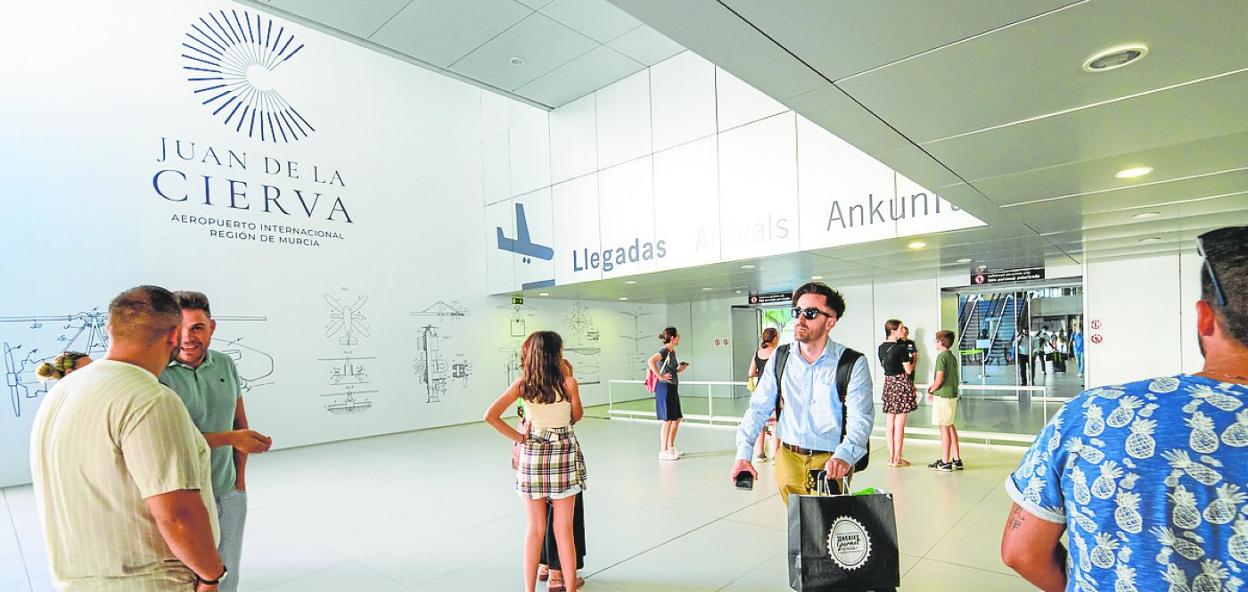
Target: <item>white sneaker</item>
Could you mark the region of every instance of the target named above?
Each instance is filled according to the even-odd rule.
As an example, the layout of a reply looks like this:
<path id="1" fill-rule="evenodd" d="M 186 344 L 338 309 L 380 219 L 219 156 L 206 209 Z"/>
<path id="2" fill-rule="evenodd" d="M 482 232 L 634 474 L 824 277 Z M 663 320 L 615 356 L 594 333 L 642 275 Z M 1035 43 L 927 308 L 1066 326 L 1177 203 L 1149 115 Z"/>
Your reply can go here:
<path id="1" fill-rule="evenodd" d="M 658 456 L 659 460 L 667 460 L 672 461 L 679 460 L 680 457 L 676 454 L 669 450 L 665 450 L 660 452 Z"/>
<path id="2" fill-rule="evenodd" d="M 678 458 L 685 456 L 685 452 L 678 450 L 673 448 L 668 451 L 672 453 Z"/>

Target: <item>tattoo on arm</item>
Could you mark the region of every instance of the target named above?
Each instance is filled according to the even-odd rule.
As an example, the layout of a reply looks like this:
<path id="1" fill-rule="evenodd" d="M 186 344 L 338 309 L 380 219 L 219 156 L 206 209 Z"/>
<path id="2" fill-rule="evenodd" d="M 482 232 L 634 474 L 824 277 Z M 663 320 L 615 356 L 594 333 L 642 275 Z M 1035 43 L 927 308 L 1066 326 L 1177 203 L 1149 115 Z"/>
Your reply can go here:
<path id="1" fill-rule="evenodd" d="M 1008 521 L 1008 527 L 1012 530 L 1018 530 L 1021 526 L 1026 517 L 1024 511 L 1016 505 L 1011 510 Z"/>

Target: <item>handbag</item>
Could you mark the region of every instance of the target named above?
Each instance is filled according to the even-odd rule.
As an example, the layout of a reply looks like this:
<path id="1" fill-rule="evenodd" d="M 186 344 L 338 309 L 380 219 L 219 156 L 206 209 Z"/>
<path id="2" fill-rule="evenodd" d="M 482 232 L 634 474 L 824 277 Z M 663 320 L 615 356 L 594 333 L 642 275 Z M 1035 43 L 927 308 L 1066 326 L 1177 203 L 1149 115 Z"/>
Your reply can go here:
<path id="1" fill-rule="evenodd" d="M 800 592 L 816 592 L 888 590 L 900 585 L 899 555 L 893 498 L 887 492 L 864 495 L 828 495 L 826 479 L 821 474 L 816 495 L 790 495 L 788 507 L 788 571 L 791 588 Z M 842 483 L 841 491 L 848 491 L 848 481 Z"/>

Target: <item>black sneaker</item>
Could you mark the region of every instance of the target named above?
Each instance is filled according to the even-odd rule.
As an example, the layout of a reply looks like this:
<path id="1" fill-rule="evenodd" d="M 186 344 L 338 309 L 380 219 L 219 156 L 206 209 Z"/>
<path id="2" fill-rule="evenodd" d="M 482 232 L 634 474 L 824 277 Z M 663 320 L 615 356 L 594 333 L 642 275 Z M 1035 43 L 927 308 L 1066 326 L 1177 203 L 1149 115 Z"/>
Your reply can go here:
<path id="1" fill-rule="evenodd" d="M 963 462 L 959 459 L 953 459 L 951 463 L 954 469 L 959 471 L 964 470 Z"/>
<path id="2" fill-rule="evenodd" d="M 944 472 L 952 472 L 954 469 L 952 463 L 946 463 L 939 459 L 934 462 L 928 465 L 928 468 L 935 471 Z"/>

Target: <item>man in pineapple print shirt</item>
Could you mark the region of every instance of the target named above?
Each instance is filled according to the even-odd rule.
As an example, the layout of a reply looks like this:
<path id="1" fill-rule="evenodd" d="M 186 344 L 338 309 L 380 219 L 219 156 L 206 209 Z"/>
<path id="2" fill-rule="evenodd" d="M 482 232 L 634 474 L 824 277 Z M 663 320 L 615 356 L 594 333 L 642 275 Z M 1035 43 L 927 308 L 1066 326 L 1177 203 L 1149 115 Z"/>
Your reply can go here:
<path id="1" fill-rule="evenodd" d="M 1248 408 L 1248 227 L 1228 227 L 1206 233 L 1197 239 L 1203 261 L 1201 298 L 1196 304 L 1196 328 L 1205 362 L 1202 372 L 1091 389 L 1068 402 L 1038 436 L 1005 486 L 1013 501 L 1001 544 L 1002 560 L 1034 585 L 1046 591 L 1248 591 Z M 1064 531 L 1068 534 L 1069 551 L 1058 542 Z"/>

